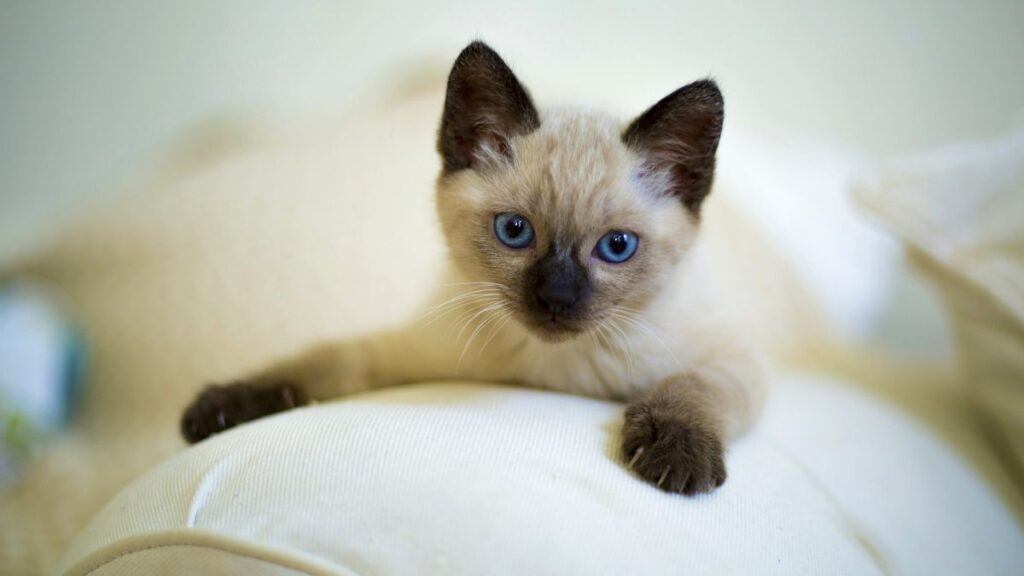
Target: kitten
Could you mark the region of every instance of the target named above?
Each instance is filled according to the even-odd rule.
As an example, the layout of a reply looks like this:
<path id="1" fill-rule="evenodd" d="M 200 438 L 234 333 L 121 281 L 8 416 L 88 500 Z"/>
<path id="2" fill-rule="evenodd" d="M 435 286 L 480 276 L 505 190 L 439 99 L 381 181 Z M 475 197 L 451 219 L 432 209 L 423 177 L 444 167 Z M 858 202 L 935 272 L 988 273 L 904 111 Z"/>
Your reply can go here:
<path id="1" fill-rule="evenodd" d="M 711 491 L 725 481 L 724 444 L 749 426 L 760 406 L 761 375 L 758 362 L 718 317 L 699 257 L 700 207 L 711 188 L 723 114 L 723 99 L 714 81 L 700 80 L 671 93 L 625 127 L 608 115 L 575 109 L 537 111 L 528 93 L 497 53 L 479 41 L 462 50 L 451 70 L 438 138 L 442 169 L 436 185 L 436 203 L 451 256 L 450 279 L 423 320 L 403 328 L 321 346 L 235 384 L 207 387 L 184 413 L 181 431 L 190 443 L 264 415 L 366 389 L 419 381 L 454 379 L 515 382 L 523 385 L 628 401 L 622 439 L 622 458 L 638 475 L 666 491 L 688 494 Z"/>

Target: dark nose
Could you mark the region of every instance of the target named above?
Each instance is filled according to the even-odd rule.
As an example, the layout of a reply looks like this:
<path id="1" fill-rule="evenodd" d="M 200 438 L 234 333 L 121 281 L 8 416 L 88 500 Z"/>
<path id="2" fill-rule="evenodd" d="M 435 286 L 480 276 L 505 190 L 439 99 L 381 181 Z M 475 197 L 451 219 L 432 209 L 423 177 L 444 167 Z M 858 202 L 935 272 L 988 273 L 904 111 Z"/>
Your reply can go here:
<path id="1" fill-rule="evenodd" d="M 578 308 L 585 297 L 588 287 L 588 280 L 586 271 L 567 254 L 550 253 L 535 264 L 532 276 L 534 277 L 534 289 L 538 308 L 545 313 L 555 315 L 573 312 Z"/>
<path id="2" fill-rule="evenodd" d="M 536 292 L 538 304 L 542 309 L 552 314 L 558 314 L 572 310 L 575 306 L 578 300 L 576 291 L 570 283 L 564 282 L 550 281 L 541 283 Z"/>

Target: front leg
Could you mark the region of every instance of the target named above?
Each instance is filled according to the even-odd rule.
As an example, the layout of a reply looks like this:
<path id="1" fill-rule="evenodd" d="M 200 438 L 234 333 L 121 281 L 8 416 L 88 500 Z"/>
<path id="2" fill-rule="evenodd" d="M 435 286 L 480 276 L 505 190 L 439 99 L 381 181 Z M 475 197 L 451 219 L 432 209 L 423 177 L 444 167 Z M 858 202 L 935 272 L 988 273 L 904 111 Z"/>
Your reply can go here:
<path id="1" fill-rule="evenodd" d="M 181 419 L 181 433 L 187 442 L 196 443 L 212 435 L 238 425 L 261 417 L 308 404 L 310 399 L 303 388 L 288 382 L 258 383 L 237 382 L 224 385 L 208 385 L 186 409 Z"/>
<path id="2" fill-rule="evenodd" d="M 250 376 L 227 384 L 206 386 L 184 412 L 180 426 L 183 437 L 190 443 L 196 443 L 214 434 L 258 418 L 307 404 L 312 400 L 325 400 L 365 390 L 430 377 L 430 354 L 420 351 L 422 344 L 418 334 L 408 331 L 393 331 L 375 334 L 361 338 L 322 345 Z"/>
<path id="3" fill-rule="evenodd" d="M 738 431 L 738 413 L 751 410 L 749 405 L 738 405 L 734 394 L 710 377 L 694 372 L 669 377 L 631 402 L 626 408 L 622 446 L 623 456 L 629 467 L 645 480 L 668 492 L 690 495 L 712 491 L 723 484 L 727 475 L 724 461 L 725 442 Z"/>

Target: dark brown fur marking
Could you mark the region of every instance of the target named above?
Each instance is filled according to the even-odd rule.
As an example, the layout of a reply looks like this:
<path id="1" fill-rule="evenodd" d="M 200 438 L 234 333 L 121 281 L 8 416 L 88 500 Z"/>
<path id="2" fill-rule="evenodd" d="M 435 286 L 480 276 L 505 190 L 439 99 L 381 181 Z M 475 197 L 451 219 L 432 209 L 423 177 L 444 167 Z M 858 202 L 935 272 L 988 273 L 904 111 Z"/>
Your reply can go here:
<path id="1" fill-rule="evenodd" d="M 724 103 L 722 95 L 715 82 L 708 78 L 688 84 L 665 97 L 632 122 L 623 133 L 623 141 L 637 152 L 646 156 L 653 169 L 670 171 L 674 180 L 674 192 L 694 216 L 699 216 L 701 204 L 710 191 L 714 175 L 716 153 L 724 121 Z"/>
<path id="2" fill-rule="evenodd" d="M 719 424 L 710 405 L 703 399 L 699 384 L 695 385 L 692 376 L 667 381 L 630 403 L 625 412 L 622 449 L 625 460 L 640 477 L 666 491 L 691 495 L 711 491 L 723 484 L 726 478 L 723 444 Z"/>
<path id="3" fill-rule="evenodd" d="M 497 53 L 484 43 L 476 41 L 467 46 L 456 59 L 449 77 L 437 145 L 443 161 L 443 173 L 450 173 L 473 167 L 474 152 L 485 143 L 506 157 L 511 154 L 507 140 L 513 136 L 527 134 L 540 126 L 540 118 L 528 92 Z"/>
<path id="4" fill-rule="evenodd" d="M 242 382 L 224 385 L 208 385 L 184 412 L 181 422 L 181 431 L 184 438 L 190 443 L 196 443 L 214 434 L 264 416 L 308 404 L 308 397 L 302 389 L 294 385 L 283 383 L 267 385 Z"/>

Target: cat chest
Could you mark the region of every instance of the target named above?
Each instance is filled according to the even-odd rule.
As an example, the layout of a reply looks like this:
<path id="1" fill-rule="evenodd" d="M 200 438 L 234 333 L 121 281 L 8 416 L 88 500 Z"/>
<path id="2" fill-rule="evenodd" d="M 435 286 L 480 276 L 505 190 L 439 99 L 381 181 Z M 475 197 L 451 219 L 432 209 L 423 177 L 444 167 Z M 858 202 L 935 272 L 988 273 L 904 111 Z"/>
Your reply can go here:
<path id="1" fill-rule="evenodd" d="M 539 347 L 517 358 L 515 379 L 533 386 L 575 394 L 617 399 L 626 398 L 638 391 L 648 388 L 667 375 L 657 358 L 640 359 L 603 350 L 581 350 L 557 347 Z"/>

